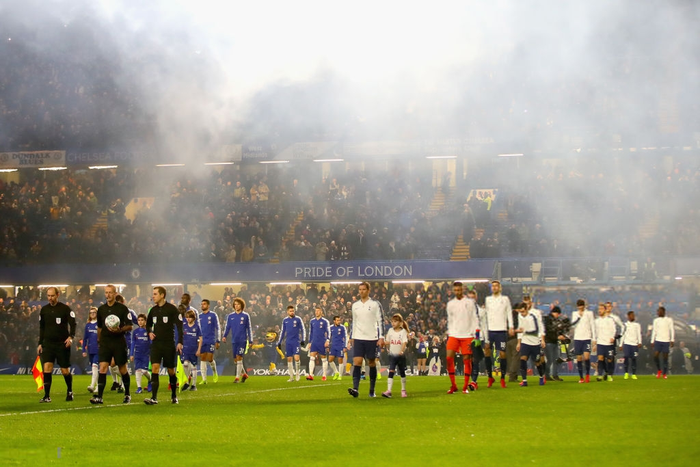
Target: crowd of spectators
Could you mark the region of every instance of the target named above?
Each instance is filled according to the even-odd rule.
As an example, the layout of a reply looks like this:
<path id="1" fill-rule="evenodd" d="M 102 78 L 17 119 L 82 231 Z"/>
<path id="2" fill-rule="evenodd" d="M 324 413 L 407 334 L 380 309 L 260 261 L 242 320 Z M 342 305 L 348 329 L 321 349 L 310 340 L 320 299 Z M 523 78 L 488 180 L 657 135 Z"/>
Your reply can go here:
<path id="1" fill-rule="evenodd" d="M 465 180 L 449 190 L 446 204 L 436 211 L 430 210 L 435 188 L 422 177 L 388 170 L 338 173 L 326 179 L 308 180 L 309 176 L 280 169 L 257 174 L 234 166 L 223 170 L 192 173 L 158 184 L 151 183 L 153 174 L 141 168 L 100 171 L 23 172 L 20 183 L 0 181 L 0 261 L 6 264 L 30 264 L 40 262 L 211 262 L 330 261 L 354 259 L 447 259 L 457 235 L 462 232 L 472 258 L 633 256 L 645 258 L 700 254 L 700 212 L 690 201 L 700 198 L 700 165 L 681 160 L 671 170 L 661 170 L 652 160 L 632 166 L 610 165 L 594 158 L 567 166 L 532 163 L 518 170 L 521 183 L 508 183 L 508 172 L 475 170 Z M 126 204 L 147 192 L 156 201 L 131 218 L 126 217 Z M 108 213 L 108 229 L 92 228 L 100 213 Z M 474 189 L 485 180 L 495 188 L 487 190 Z"/>
<path id="2" fill-rule="evenodd" d="M 97 42 L 80 38 L 80 28 L 51 28 L 57 38 L 46 51 L 38 52 L 25 34 L 20 35 L 26 40 L 3 40 L 0 50 L 3 65 L 0 69 L 0 151 L 71 149 L 102 149 L 116 143 L 120 144 L 143 133 L 134 122 L 140 119 L 137 95 L 118 83 L 119 64 L 101 50 Z"/>
<path id="3" fill-rule="evenodd" d="M 270 286 L 256 283 L 242 286 L 236 293 L 232 288 L 226 288 L 220 297 L 203 297 L 195 290 L 190 291 L 192 298 L 191 305 L 198 309 L 203 298 L 211 300 L 211 310 L 218 315 L 222 324 L 226 322 L 226 316 L 233 311 L 233 298 L 240 297 L 246 301 L 246 311 L 251 315 L 254 343 L 262 343 L 269 329 L 278 333 L 288 305 L 292 305 L 307 326 L 314 313 L 315 306 L 321 306 L 330 321 L 337 314 L 347 326 L 352 324 L 351 304 L 358 299 L 357 285 L 335 285 L 328 288 L 314 284 L 290 286 Z M 673 287 L 630 287 L 617 290 L 596 288 L 536 288 L 529 291 L 535 305 L 546 314 L 556 304 L 569 316 L 575 308 L 575 301 L 583 297 L 594 311 L 596 303 L 607 301 L 613 302 L 613 312 L 625 320 L 625 313 L 634 309 L 648 339 L 647 330 L 659 305 L 665 306 L 669 315 L 678 321 L 679 339 L 686 339 L 688 345 L 695 346 L 697 339 L 688 324 L 699 324 L 692 320 L 691 310 L 700 304 L 697 290 L 689 286 L 677 285 Z M 411 285 L 373 283 L 370 295 L 381 303 L 384 311 L 386 330 L 390 325 L 390 316 L 395 313 L 403 315 L 415 336 L 409 349 L 412 353 L 420 340 L 431 343 L 436 338 L 444 344 L 447 329 L 446 316 L 446 304 L 453 296 L 448 282 Z M 38 335 L 38 316 L 41 306 L 46 303 L 46 288 L 20 288 L 15 298 L 0 297 L 0 363 L 31 365 L 36 355 L 36 343 Z M 78 347 L 90 307 L 104 302 L 103 289 L 86 287 L 70 288 L 59 298 L 76 312 Z M 147 313 L 151 305 L 147 291 L 138 296 L 133 286 L 127 286 L 122 292 L 129 307 L 137 313 Z M 475 286 L 480 307 L 490 292 L 488 284 L 478 282 Z M 504 290 L 513 303 L 522 301 L 523 288 L 513 286 Z M 168 300 L 177 305 L 183 289 L 171 287 L 168 292 Z M 257 364 L 262 354 L 252 352 L 250 364 Z M 228 355 L 229 347 L 223 345 L 220 351 Z"/>
<path id="4" fill-rule="evenodd" d="M 161 185 L 149 184 L 144 170 L 29 172 L 21 183 L 0 183 L 0 213 L 7 222 L 2 223 L 2 261 L 7 264 L 32 264 L 40 262 L 251 262 L 268 262 L 276 255 L 280 261 L 300 260 L 395 259 L 416 258 L 421 245 L 429 245 L 446 232 L 432 225 L 442 218 L 431 215 L 428 210 L 433 188 L 419 177 L 409 184 L 400 175 L 383 172 L 362 174 L 352 173 L 315 183 L 301 182 L 281 171 L 249 175 L 235 167 L 196 175 L 191 174 Z M 145 191 L 153 195 L 155 202 L 129 219 L 126 215 L 126 204 Z M 107 213 L 108 228 L 92 228 L 100 213 Z M 289 238 L 286 234 L 301 213 L 301 220 Z"/>
<path id="5" fill-rule="evenodd" d="M 638 159 L 587 157 L 561 160 L 557 163 L 546 161 L 523 164 L 517 169 L 517 184 L 512 181 L 514 173 L 507 168 L 495 170 L 491 167 L 473 172 L 474 180 L 489 180 L 488 185 L 499 189 L 485 218 L 473 215 L 474 205 L 486 204 L 474 196 L 464 207 L 462 218 L 465 240 L 469 242 L 471 257 L 567 257 L 622 256 L 652 257 L 700 254 L 700 247 L 695 240 L 700 233 L 700 212 L 691 200 L 700 198 L 700 164 L 692 158 L 677 158 L 672 167 L 663 167 L 664 161 L 656 156 Z"/>

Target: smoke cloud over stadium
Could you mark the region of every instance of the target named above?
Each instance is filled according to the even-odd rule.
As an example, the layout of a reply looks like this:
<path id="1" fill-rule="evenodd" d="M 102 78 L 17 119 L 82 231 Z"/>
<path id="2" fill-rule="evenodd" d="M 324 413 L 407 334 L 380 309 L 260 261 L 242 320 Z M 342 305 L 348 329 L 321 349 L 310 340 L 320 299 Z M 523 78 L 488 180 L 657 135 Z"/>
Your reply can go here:
<path id="1" fill-rule="evenodd" d="M 4 1 L 2 16 L 8 38 L 26 44 L 37 57 L 71 60 L 71 44 L 92 50 L 95 60 L 109 60 L 120 73 L 116 85 L 131 93 L 137 90 L 144 113 L 156 118 L 158 133 L 175 148 L 201 149 L 203 144 L 273 138 L 448 137 L 476 135 L 504 138 L 504 120 L 517 119 L 518 127 L 528 129 L 540 125 L 539 113 L 554 97 L 565 104 L 548 125 L 604 126 L 593 109 L 607 104 L 600 101 L 610 89 L 620 89 L 626 97 L 616 112 L 619 131 L 633 132 L 644 126 L 660 84 L 697 75 L 697 35 L 692 25 L 697 18 L 698 6 L 692 2 L 486 2 L 439 2 L 430 6 L 401 2 L 361 2 L 343 6 L 327 2 L 277 3 L 160 1 L 156 2 L 86 1 Z M 566 98 L 550 95 L 569 92 Z"/>
<path id="2" fill-rule="evenodd" d="M 650 180 L 648 168 L 637 170 L 630 148 L 685 146 L 685 137 L 698 129 L 699 40 L 696 29 L 700 8 L 695 1 L 617 2 L 438 2 L 430 5 L 401 2 L 356 2 L 346 5 L 324 2 L 215 2 L 161 1 L 151 2 L 30 0 L 5 2 L 0 7 L 4 47 L 22 48 L 23 60 L 59 63 L 92 81 L 109 99 L 91 101 L 84 111 L 96 113 L 101 150 L 152 144 L 162 159 L 174 162 L 197 160 L 224 144 L 281 145 L 304 141 L 364 141 L 473 139 L 498 143 L 469 159 L 469 173 L 484 177 L 469 183 L 471 188 L 510 187 L 513 195 L 523 194 L 534 183 L 548 196 L 539 200 L 538 213 L 521 210 L 522 217 L 537 214 L 550 224 L 547 233 L 577 243 L 596 238 L 600 245 L 622 228 L 638 228 L 646 213 L 664 210 L 663 222 L 677 222 L 688 208 L 684 197 L 659 197 L 659 180 Z M 499 169 L 478 171 L 478 160 L 492 158 L 499 152 L 540 153 L 543 159 L 569 157 L 562 163 L 528 165 L 525 179 L 516 161 Z M 651 164 L 663 174 L 674 166 L 657 152 Z M 599 158 L 612 148 L 625 149 L 625 157 Z M 389 210 L 393 201 L 376 194 L 372 201 Z M 300 172 L 300 186 L 317 184 Z M 606 203 L 599 191 L 616 190 Z M 46 112 L 44 120 L 66 118 Z M 591 189 L 593 182 L 604 176 L 606 181 Z M 35 78 L 52 84 L 53 76 Z M 599 156 L 595 163 L 588 162 L 588 154 Z"/>

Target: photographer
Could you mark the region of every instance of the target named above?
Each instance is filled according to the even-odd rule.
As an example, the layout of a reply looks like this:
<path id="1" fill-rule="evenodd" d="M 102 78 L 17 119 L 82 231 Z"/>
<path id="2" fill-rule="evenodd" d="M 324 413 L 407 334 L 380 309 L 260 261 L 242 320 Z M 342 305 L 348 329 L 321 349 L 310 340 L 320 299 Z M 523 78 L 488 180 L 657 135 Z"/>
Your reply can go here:
<path id="1" fill-rule="evenodd" d="M 561 311 L 558 306 L 554 306 L 551 310 L 549 315 L 544 318 L 545 332 L 545 340 L 546 346 L 545 350 L 546 360 L 546 375 L 547 380 L 563 381 L 558 374 L 558 368 L 559 364 L 557 361 L 559 357 L 561 344 L 567 344 L 571 341 L 565 336 L 571 326 L 567 317 L 561 315 Z"/>

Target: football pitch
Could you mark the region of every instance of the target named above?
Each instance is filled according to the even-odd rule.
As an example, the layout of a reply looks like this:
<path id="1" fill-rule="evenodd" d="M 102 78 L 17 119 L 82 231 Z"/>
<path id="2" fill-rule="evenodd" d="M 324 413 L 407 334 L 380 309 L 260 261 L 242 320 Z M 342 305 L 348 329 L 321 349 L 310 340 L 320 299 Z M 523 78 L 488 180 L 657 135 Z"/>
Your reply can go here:
<path id="1" fill-rule="evenodd" d="M 615 382 L 593 382 L 581 386 L 572 376 L 561 382 L 549 382 L 543 387 L 537 386 L 537 378 L 530 377 L 530 387 L 485 388 L 485 378 L 480 378 L 481 388 L 469 394 L 447 395 L 448 377 L 408 377 L 408 398 L 400 399 L 400 380 L 396 378 L 392 400 L 378 395 L 386 389 L 386 377 L 377 382 L 377 399 L 367 398 L 369 381 L 362 381 L 359 398 L 353 399 L 346 391 L 353 381 L 347 376 L 341 381 L 288 382 L 281 376 L 252 377 L 244 384 L 233 384 L 232 377 L 221 377 L 218 383 L 199 387 L 199 391 L 180 393 L 180 405 L 171 405 L 166 383 L 161 385 L 159 406 L 147 406 L 142 402 L 149 394 L 135 395 L 131 405 L 122 405 L 122 395 L 106 390 L 104 407 L 89 404 L 88 376 L 74 377 L 75 402 L 65 402 L 65 386 L 61 376 L 54 376 L 51 404 L 38 404 L 43 392 L 36 394 L 33 379 L 25 376 L 1 376 L 0 381 L 0 465 L 269 465 L 355 465 L 359 463 L 417 465 L 495 464 L 506 465 L 696 465 L 700 456 L 700 376 L 672 376 L 666 381 L 643 375 L 637 382 L 616 377 Z"/>

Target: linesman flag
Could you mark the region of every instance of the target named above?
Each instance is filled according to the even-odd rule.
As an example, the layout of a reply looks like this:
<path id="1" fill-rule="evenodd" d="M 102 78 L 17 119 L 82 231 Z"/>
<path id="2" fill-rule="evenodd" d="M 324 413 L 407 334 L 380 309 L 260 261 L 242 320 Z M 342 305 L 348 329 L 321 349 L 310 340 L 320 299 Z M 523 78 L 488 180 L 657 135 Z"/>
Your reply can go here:
<path id="1" fill-rule="evenodd" d="M 44 387 L 44 379 L 43 370 L 39 356 L 38 355 L 32 370 L 32 374 L 36 384 L 37 384 L 37 392 L 40 392 Z"/>
<path id="2" fill-rule="evenodd" d="M 188 378 L 186 374 L 180 357 L 177 355 L 177 362 L 176 373 L 178 384 L 178 392 L 182 392 L 181 391 L 184 385 L 188 382 Z"/>

